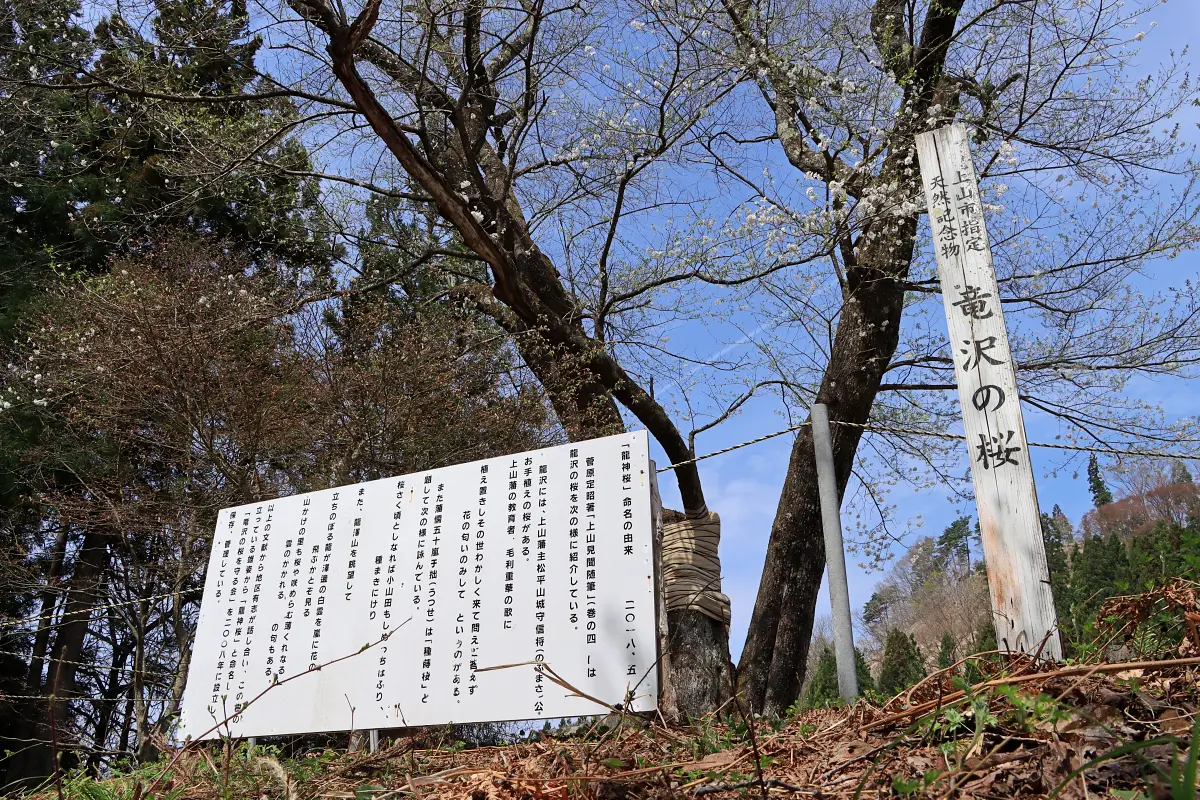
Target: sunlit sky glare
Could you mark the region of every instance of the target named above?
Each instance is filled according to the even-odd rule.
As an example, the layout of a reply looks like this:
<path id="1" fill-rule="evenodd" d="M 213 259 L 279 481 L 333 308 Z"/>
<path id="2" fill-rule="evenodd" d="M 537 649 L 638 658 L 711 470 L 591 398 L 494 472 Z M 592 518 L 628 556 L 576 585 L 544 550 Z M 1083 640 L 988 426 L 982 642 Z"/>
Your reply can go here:
<path id="1" fill-rule="evenodd" d="M 722 518 L 721 555 L 725 590 L 732 602 L 731 648 L 735 659 L 740 652 L 753 607 L 772 523 L 794 438 L 789 434 L 699 463 L 708 506 Z M 907 546 L 922 535 L 936 535 L 958 515 L 974 515 L 973 504 L 954 500 L 946 489 L 922 491 L 899 485 L 889 499 L 897 505 L 893 530 Z M 1062 452 L 1031 448 L 1041 510 L 1048 511 L 1057 503 L 1075 524 L 1091 506 L 1085 475 L 1086 458 L 1078 458 L 1064 468 Z M 1183 51 L 1200 28 L 1200 1 L 1172 0 L 1145 17 L 1146 36 L 1138 63 L 1147 72 L 1174 53 Z M 712 452 L 789 426 L 777 398 L 752 399 L 738 415 L 698 438 L 698 454 Z M 1135 379 L 1128 389 L 1141 399 L 1160 405 L 1170 419 L 1200 415 L 1200 396 L 1194 383 L 1181 379 Z M 1146 291 L 1163 290 L 1200 275 L 1200 253 L 1193 252 L 1172 260 L 1160 259 L 1149 265 Z M 858 611 L 884 573 L 863 568 L 853 554 L 847 560 L 852 608 Z M 1056 424 L 1025 411 L 1029 441 L 1051 442 L 1060 431 Z M 670 472 L 658 476 L 665 505 L 679 509 L 678 491 Z M 702 352 L 705 334 L 688 328 L 680 336 L 696 335 L 696 341 L 672 342 L 701 356 L 713 356 L 717 350 Z M 1190 107 L 1179 120 L 1185 124 L 1184 137 L 1196 142 L 1200 108 Z M 829 614 L 829 599 L 823 584 L 818 604 L 818 615 Z M 660 466 L 669 462 L 651 438 L 655 458 Z M 969 466 L 965 441 L 959 471 L 965 473 Z M 903 554 L 904 546 L 893 547 L 895 557 Z M 753 335 L 770 335 L 770 330 L 759 330 Z M 735 341 L 736 335 L 727 335 L 724 342 Z M 1186 60 L 1196 63 L 1190 52 Z M 737 352 L 722 352 L 732 358 Z M 927 227 L 919 235 L 929 236 Z M 822 536 L 820 529 L 810 535 Z"/>

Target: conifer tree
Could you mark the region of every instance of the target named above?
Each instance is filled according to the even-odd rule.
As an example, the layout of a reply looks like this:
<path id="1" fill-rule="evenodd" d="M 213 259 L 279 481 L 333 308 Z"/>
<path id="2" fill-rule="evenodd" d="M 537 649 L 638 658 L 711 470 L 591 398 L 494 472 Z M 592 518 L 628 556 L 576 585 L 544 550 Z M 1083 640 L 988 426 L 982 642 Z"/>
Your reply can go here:
<path id="1" fill-rule="evenodd" d="M 1060 621 L 1068 634 L 1066 643 L 1069 650 L 1075 651 L 1090 644 L 1094 638 L 1096 614 L 1105 600 L 1129 589 L 1129 558 L 1124 545 L 1117 536 L 1093 536 L 1085 539 L 1075 550 L 1072 558 L 1068 591 L 1069 607 L 1065 617 L 1069 622 L 1065 625 Z"/>
<path id="2" fill-rule="evenodd" d="M 804 697 L 804 705 L 812 708 L 828 706 L 839 701 L 841 697 L 837 674 L 836 655 L 832 646 L 826 644 L 822 649 Z M 855 668 L 860 695 L 875 691 L 875 684 L 865 658 L 859 649 L 855 647 Z"/>
<path id="3" fill-rule="evenodd" d="M 840 697 L 837 674 L 836 657 L 833 648 L 827 644 L 822 649 L 807 689 L 804 700 L 805 705 L 813 708 L 826 706 L 836 702 Z"/>
<path id="4" fill-rule="evenodd" d="M 920 653 L 915 641 L 911 635 L 898 629 L 893 629 L 889 632 L 885 645 L 879 681 L 879 689 L 884 695 L 892 696 L 912 685 L 925 676 L 925 672 Z"/>
<path id="5" fill-rule="evenodd" d="M 877 625 L 888 620 L 890 598 L 887 593 L 876 590 L 864 605 L 863 610 L 863 621 L 868 625 Z"/>
<path id="6" fill-rule="evenodd" d="M 972 536 L 971 521 L 970 517 L 964 516 L 956 519 L 946 528 L 936 542 L 936 556 L 940 567 L 944 570 L 957 570 L 961 568 L 965 573 L 970 571 L 970 547 Z"/>
<path id="7" fill-rule="evenodd" d="M 861 651 L 856 646 L 855 651 L 855 658 L 856 672 L 860 694 L 865 694 L 876 691 L 875 683 L 871 674 L 869 666 Z"/>
<path id="8" fill-rule="evenodd" d="M 956 643 L 951 633 L 947 631 L 943 635 L 941 640 L 938 661 L 938 669 L 946 669 L 956 662 L 955 654 Z"/>
<path id="9" fill-rule="evenodd" d="M 205 173 L 188 146 L 196 136 L 212 154 L 242 146 L 262 127 L 282 128 L 297 116 L 293 104 L 281 98 L 230 104 L 200 104 L 167 112 L 147 98 L 105 92 L 101 76 L 136 74 L 140 86 L 188 95 L 252 91 L 257 76 L 252 62 L 262 42 L 250 35 L 244 3 L 211 4 L 182 0 L 155 0 L 146 38 L 114 16 L 89 29 L 84 21 L 94 11 L 78 0 L 6 0 L 0 12 L 0 349 L 14 348 L 16 336 L 51 305 L 62 286 L 106 274 L 113 259 L 154 249 L 155 244 L 185 233 L 203 237 L 252 257 L 251 267 L 261 271 L 283 262 L 301 265 L 307 281 L 325 281 L 336 253 L 316 213 L 318 195 L 315 181 L 301 176 L 310 166 L 306 150 L 284 135 L 239 168 Z M 30 653 L 17 696 L 37 697 L 53 684 L 58 698 L 93 689 L 78 686 L 73 663 L 83 660 L 90 621 L 63 611 L 70 602 L 81 603 L 107 562 L 121 547 L 110 532 L 67 525 L 35 501 L 50 485 L 64 491 L 95 476 L 77 474 L 91 452 L 100 452 L 115 431 L 100 432 L 80 453 L 30 469 L 29 458 L 59 436 L 58 424 L 33 397 L 6 394 L 0 426 L 0 547 L 16 555 L 0 576 L 1 612 L 15 617 L 65 615 L 56 626 L 41 625 L 30 635 L 0 639 L 3 651 Z M 0 724 L 0 748 L 14 752 L 0 764 L 6 782 L 48 775 L 52 755 L 45 741 L 49 727 L 47 704 L 38 702 L 21 709 L 19 725 Z M 64 699 L 56 712 L 60 733 L 68 726 Z M 0 685 L 15 680 L 0 662 Z"/>
<path id="10" fill-rule="evenodd" d="M 1070 612 L 1069 594 L 1070 570 L 1067 557 L 1066 544 L 1072 540 L 1070 522 L 1056 503 L 1051 514 L 1041 514 L 1041 525 L 1052 592 L 1059 621 L 1060 629 L 1065 625 Z"/>
<path id="11" fill-rule="evenodd" d="M 1096 508 L 1112 503 L 1114 499 L 1104 480 L 1096 454 L 1092 453 L 1089 459 L 1087 474 L 1090 491 Z"/>

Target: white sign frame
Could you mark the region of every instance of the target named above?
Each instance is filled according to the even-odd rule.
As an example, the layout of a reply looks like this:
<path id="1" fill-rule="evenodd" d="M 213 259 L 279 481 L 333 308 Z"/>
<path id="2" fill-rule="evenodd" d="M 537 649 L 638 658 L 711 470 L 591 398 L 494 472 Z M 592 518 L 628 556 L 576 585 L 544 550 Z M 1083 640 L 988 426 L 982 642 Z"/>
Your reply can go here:
<path id="1" fill-rule="evenodd" d="M 482 668 L 539 660 L 583 693 L 635 712 L 658 707 L 658 650 L 651 497 L 653 478 L 646 433 L 640 431 L 225 509 L 219 515 L 183 703 L 181 734 L 191 738 L 240 737 L 594 715 L 611 710 L 558 686 L 529 665 L 486 671 Z M 433 567 L 435 535 L 441 569 Z"/>
<path id="2" fill-rule="evenodd" d="M 998 643 L 1003 650 L 1041 655 L 1058 661 L 1062 657 L 1033 474 L 1010 347 L 966 129 L 956 124 L 917 135 L 916 144 L 940 279 L 972 473 Z"/>

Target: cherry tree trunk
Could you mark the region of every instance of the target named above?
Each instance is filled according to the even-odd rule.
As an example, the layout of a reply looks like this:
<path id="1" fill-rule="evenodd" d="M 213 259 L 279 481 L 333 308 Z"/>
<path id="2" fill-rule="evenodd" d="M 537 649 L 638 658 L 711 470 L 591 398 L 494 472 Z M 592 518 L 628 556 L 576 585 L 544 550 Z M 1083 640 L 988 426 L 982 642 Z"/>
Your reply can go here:
<path id="1" fill-rule="evenodd" d="M 802 683 L 825 560 L 818 487 L 811 432 L 806 426 L 795 440 L 771 532 L 762 577 L 738 671 L 738 689 L 744 701 L 760 714 L 781 714 L 797 700 Z M 884 373 L 896 349 L 904 296 L 902 285 L 911 257 L 917 220 L 902 221 L 897 235 L 865 248 L 860 264 L 884 264 L 888 269 L 856 267 L 847 274 L 847 289 L 831 352 L 816 401 L 827 405 L 832 429 L 834 463 L 839 497 L 843 496 L 851 474 L 862 430 L 839 422 L 862 424 L 867 421 Z"/>

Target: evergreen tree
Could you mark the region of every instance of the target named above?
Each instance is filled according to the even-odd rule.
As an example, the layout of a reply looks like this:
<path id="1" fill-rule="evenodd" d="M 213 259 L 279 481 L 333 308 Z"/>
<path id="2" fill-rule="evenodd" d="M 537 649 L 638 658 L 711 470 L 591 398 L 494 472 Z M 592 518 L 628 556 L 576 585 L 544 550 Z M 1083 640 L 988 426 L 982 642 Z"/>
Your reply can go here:
<path id="1" fill-rule="evenodd" d="M 1128 580 L 1133 591 L 1145 591 L 1168 582 L 1180 576 L 1190 576 L 1200 572 L 1196 567 L 1200 556 L 1200 534 L 1194 520 L 1183 528 L 1168 520 L 1159 520 L 1150 532 L 1134 537 L 1129 546 Z"/>
<path id="2" fill-rule="evenodd" d="M 1064 625 L 1070 610 L 1069 595 L 1070 573 L 1066 547 L 1067 543 L 1073 541 L 1070 523 L 1057 503 L 1050 514 L 1041 514 L 1041 525 L 1052 592 L 1060 627 Z"/>
<path id="3" fill-rule="evenodd" d="M 956 643 L 952 634 L 947 631 L 943 635 L 941 640 L 938 661 L 938 669 L 946 669 L 956 662 L 955 654 Z"/>
<path id="4" fill-rule="evenodd" d="M 244 3 L 198 3 L 193 0 L 155 0 L 148 39 L 114 19 L 102 20 L 93 31 L 78 22 L 93 12 L 77 0 L 6 0 L 0 3 L 0 348 L 11 353 L 17 334 L 52 304 L 63 286 L 107 273 L 112 259 L 141 252 L 182 233 L 215 241 L 252 257 L 251 267 L 261 275 L 279 264 L 300 265 L 288 274 L 326 283 L 335 252 L 319 220 L 317 182 L 301 176 L 311 167 L 305 148 L 285 135 L 264 143 L 266 131 L 283 131 L 298 114 L 286 98 L 166 109 L 160 104 L 99 89 L 95 76 L 129 78 L 148 90 L 185 95 L 249 92 L 258 77 L 252 62 L 262 42 L 250 34 Z M 0 574 L 1 614 L 22 617 L 59 610 L 77 578 L 75 570 L 87 533 L 56 519 L 56 508 L 42 508 L 35 499 L 50 485 L 64 491 L 90 477 L 77 472 L 106 448 L 105 439 L 121 432 L 103 431 L 74 454 L 31 470 L 29 459 L 57 437 L 59 422 L 30 401 L 7 395 L 0 428 L 0 549 L 16 555 Z M 36 658 L 52 646 L 64 662 L 80 660 L 85 641 L 60 626 L 0 640 L 3 651 L 33 654 L 15 696 L 43 694 L 54 667 Z M 0 765 L 7 779 L 40 778 L 50 767 L 49 747 L 28 742 L 48 712 L 43 702 L 22 709 L 20 725 L 7 725 L 0 702 L 0 748 L 15 752 Z M 201 139 L 212 154 L 265 143 L 240 169 L 215 172 L 183 156 Z M 57 687 L 62 696 L 75 692 L 73 675 Z M 0 663 L 0 687 L 10 688 L 5 661 Z M 53 593 L 38 590 L 53 579 L 60 585 Z M 95 550 L 118 551 L 119 543 L 111 541 Z"/>
<path id="5" fill-rule="evenodd" d="M 994 621 L 990 617 L 984 621 L 976 632 L 976 642 L 971 655 L 989 654 L 980 657 L 989 661 L 996 661 L 995 652 L 998 648 Z M 977 659 L 967 660 L 964 671 L 964 677 L 970 684 L 978 683 L 982 676 Z"/>
<path id="6" fill-rule="evenodd" d="M 997 640 L 995 626 L 993 621 L 990 617 L 982 623 L 977 633 L 976 640 L 975 653 L 990 653 L 997 650 L 999 645 Z"/>
<path id="7" fill-rule="evenodd" d="M 914 684 L 926 675 L 919 651 L 914 638 L 910 635 L 898 629 L 893 629 L 889 632 L 885 645 L 883 659 L 879 680 L 879 689 L 884 695 L 892 696 Z"/>
<path id="8" fill-rule="evenodd" d="M 1067 625 L 1060 618 L 1060 626 L 1067 633 L 1066 642 L 1068 650 L 1077 654 L 1095 639 L 1095 617 L 1100 607 L 1106 599 L 1128 590 L 1130 573 L 1129 557 L 1123 544 L 1117 536 L 1093 536 L 1087 538 L 1075 548 L 1071 563 L 1070 579 L 1067 594 L 1069 605 L 1066 616 Z"/>
<path id="9" fill-rule="evenodd" d="M 882 623 L 887 621 L 890 602 L 890 597 L 888 593 L 884 593 L 876 590 L 864 605 L 863 610 L 863 620 L 866 625 L 874 625 Z"/>
<path id="10" fill-rule="evenodd" d="M 840 698 L 837 674 L 836 656 L 832 647 L 827 644 L 822 648 L 804 698 L 804 705 L 811 708 L 823 707 L 837 702 Z"/>
<path id="11" fill-rule="evenodd" d="M 875 683 L 871 674 L 869 666 L 861 651 L 856 647 L 854 652 L 855 656 L 855 660 L 856 672 L 860 694 L 866 695 L 869 691 L 873 693 L 876 689 Z"/>
<path id="12" fill-rule="evenodd" d="M 1193 477 L 1184 461 L 1177 460 L 1172 463 L 1171 472 L 1171 484 L 1189 484 L 1193 483 Z"/>
<path id="13" fill-rule="evenodd" d="M 956 519 L 946 528 L 936 542 L 936 552 L 940 567 L 944 570 L 961 570 L 969 572 L 970 568 L 970 546 L 972 535 L 971 521 L 970 517 L 964 516 Z"/>
<path id="14" fill-rule="evenodd" d="M 1114 499 L 1104 480 L 1096 454 L 1092 453 L 1089 459 L 1087 473 L 1089 488 L 1096 508 L 1112 503 Z"/>
<path id="15" fill-rule="evenodd" d="M 803 704 L 807 707 L 816 708 L 835 704 L 840 701 L 841 697 L 837 674 L 836 654 L 832 646 L 825 644 L 822 649 L 805 694 Z M 864 695 L 875 690 L 875 685 L 865 658 L 859 649 L 855 648 L 855 664 L 859 693 Z"/>
<path id="16" fill-rule="evenodd" d="M 987 575 L 986 556 L 983 550 L 982 543 L 982 533 L 980 523 L 977 517 L 974 524 L 972 540 L 978 547 L 979 554 L 976 560 L 972 571 L 977 574 L 983 575 Z"/>

